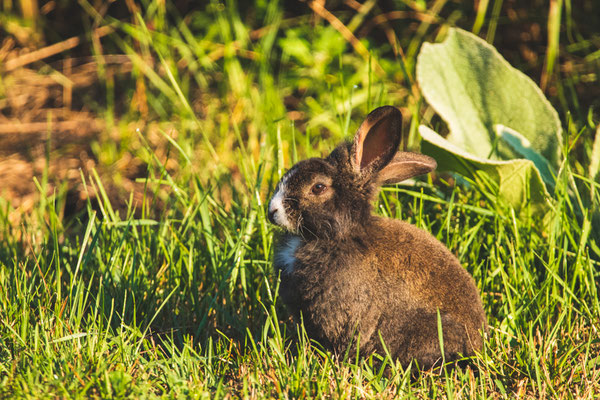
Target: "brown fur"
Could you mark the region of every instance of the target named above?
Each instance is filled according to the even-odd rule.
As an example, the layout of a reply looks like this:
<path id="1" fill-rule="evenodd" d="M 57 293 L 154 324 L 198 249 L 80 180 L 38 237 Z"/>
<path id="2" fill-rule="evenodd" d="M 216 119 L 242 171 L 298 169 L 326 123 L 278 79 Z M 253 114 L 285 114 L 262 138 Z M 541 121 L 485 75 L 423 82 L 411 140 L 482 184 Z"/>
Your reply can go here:
<path id="1" fill-rule="evenodd" d="M 336 353 L 343 354 L 353 340 L 360 340 L 360 354 L 383 353 L 380 335 L 391 355 L 405 365 L 415 359 L 421 368 L 430 368 L 442 359 L 438 333 L 438 311 L 442 324 L 445 361 L 471 355 L 482 347 L 481 330 L 487 329 L 485 316 L 479 294 L 472 278 L 447 248 L 430 234 L 402 221 L 378 217 L 371 214 L 371 204 L 378 192 L 379 184 L 401 180 L 432 170 L 436 162 L 427 156 L 411 153 L 396 153 L 399 142 L 401 114 L 394 107 L 381 107 L 370 114 L 357 133 L 354 142 L 340 145 L 326 159 L 309 159 L 296 164 L 284 177 L 278 187 L 282 201 L 281 206 L 270 205 L 269 216 L 272 221 L 281 221 L 283 212 L 289 223 L 288 232 L 279 243 L 275 258 L 275 269 L 281 272 L 281 296 L 296 318 L 303 318 L 308 335 Z"/>

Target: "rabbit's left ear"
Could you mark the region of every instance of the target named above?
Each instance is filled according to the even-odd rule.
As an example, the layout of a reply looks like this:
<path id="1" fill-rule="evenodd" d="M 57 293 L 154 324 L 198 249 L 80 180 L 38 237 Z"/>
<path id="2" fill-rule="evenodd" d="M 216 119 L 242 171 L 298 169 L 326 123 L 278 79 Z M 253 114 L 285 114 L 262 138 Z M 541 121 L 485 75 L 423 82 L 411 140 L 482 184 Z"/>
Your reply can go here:
<path id="1" fill-rule="evenodd" d="M 436 160 L 423 154 L 408 152 L 397 152 L 393 158 L 379 173 L 377 177 L 378 184 L 391 184 L 400 182 L 418 175 L 429 173 L 437 167 Z"/>
<path id="2" fill-rule="evenodd" d="M 375 172 L 380 170 L 391 161 L 397 150 L 401 140 L 402 124 L 402 115 L 399 110 L 391 106 L 383 106 L 372 111 L 361 125 L 355 135 L 352 147 L 352 161 L 354 169 L 358 172 L 367 170 Z"/>

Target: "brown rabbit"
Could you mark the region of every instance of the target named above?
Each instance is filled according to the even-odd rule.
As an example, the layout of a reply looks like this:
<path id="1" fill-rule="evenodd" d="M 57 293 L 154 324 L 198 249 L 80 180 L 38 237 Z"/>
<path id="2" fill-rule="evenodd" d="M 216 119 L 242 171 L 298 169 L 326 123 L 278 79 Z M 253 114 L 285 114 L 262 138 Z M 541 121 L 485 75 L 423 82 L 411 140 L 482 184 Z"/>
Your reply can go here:
<path id="1" fill-rule="evenodd" d="M 337 354 L 343 354 L 353 340 L 358 340 L 361 356 L 377 352 L 383 355 L 382 338 L 390 354 L 405 366 L 414 359 L 422 369 L 431 368 L 443 359 L 447 361 L 470 355 L 482 347 L 482 332 L 488 328 L 479 293 L 472 278 L 450 251 L 429 233 L 402 221 L 371 215 L 372 204 L 382 184 L 398 182 L 433 170 L 437 164 L 432 158 L 420 154 L 397 151 L 401 137 L 401 114 L 395 107 L 385 106 L 372 111 L 359 128 L 352 143 L 341 143 L 327 158 L 313 158 L 298 162 L 282 177 L 269 204 L 269 220 L 288 231 L 277 244 L 274 260 L 276 271 L 281 272 L 280 293 L 285 303 L 298 321 L 302 318 L 308 335 Z M 442 325 L 444 358 L 441 353 L 438 326 L 438 314 Z"/>

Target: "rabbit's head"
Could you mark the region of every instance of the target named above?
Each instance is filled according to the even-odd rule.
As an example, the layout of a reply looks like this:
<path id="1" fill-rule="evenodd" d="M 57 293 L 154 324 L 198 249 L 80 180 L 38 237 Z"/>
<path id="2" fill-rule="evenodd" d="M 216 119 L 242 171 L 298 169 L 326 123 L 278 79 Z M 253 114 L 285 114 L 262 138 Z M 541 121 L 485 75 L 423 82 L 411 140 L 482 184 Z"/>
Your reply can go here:
<path id="1" fill-rule="evenodd" d="M 269 204 L 268 214 L 270 221 L 293 233 L 308 237 L 333 239 L 347 234 L 364 226 L 369 220 L 371 214 L 372 202 L 382 184 L 399 182 L 414 176 L 430 172 L 437 166 L 435 160 L 427 156 L 415 153 L 397 152 L 401 137 L 402 114 L 394 107 L 386 106 L 375 109 L 369 114 L 356 133 L 353 142 L 339 144 L 327 158 L 312 158 L 298 162 L 282 177 Z"/>

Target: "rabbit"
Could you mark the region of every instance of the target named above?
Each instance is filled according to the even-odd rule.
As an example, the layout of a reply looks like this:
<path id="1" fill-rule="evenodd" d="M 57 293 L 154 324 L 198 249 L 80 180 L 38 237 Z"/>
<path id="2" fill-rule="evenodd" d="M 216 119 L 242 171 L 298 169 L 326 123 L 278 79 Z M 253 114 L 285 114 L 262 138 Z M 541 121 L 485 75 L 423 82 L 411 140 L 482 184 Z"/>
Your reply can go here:
<path id="1" fill-rule="evenodd" d="M 473 279 L 449 250 L 429 233 L 405 222 L 373 215 L 370 210 L 381 185 L 397 182 L 435 170 L 437 164 L 434 159 L 421 154 L 397 151 L 401 138 L 402 114 L 394 106 L 383 106 L 372 111 L 356 132 L 353 142 L 339 144 L 326 158 L 312 158 L 298 162 L 282 176 L 268 205 L 268 219 L 286 231 L 275 246 L 274 269 L 280 276 L 280 295 L 295 321 L 303 321 L 308 337 L 340 356 L 357 345 L 360 356 L 387 352 L 405 367 L 414 362 L 423 370 L 439 366 L 443 360 L 450 361 L 472 355 L 482 347 L 487 325 L 481 299 Z M 441 353 L 438 321 L 441 321 L 444 354 Z"/>

